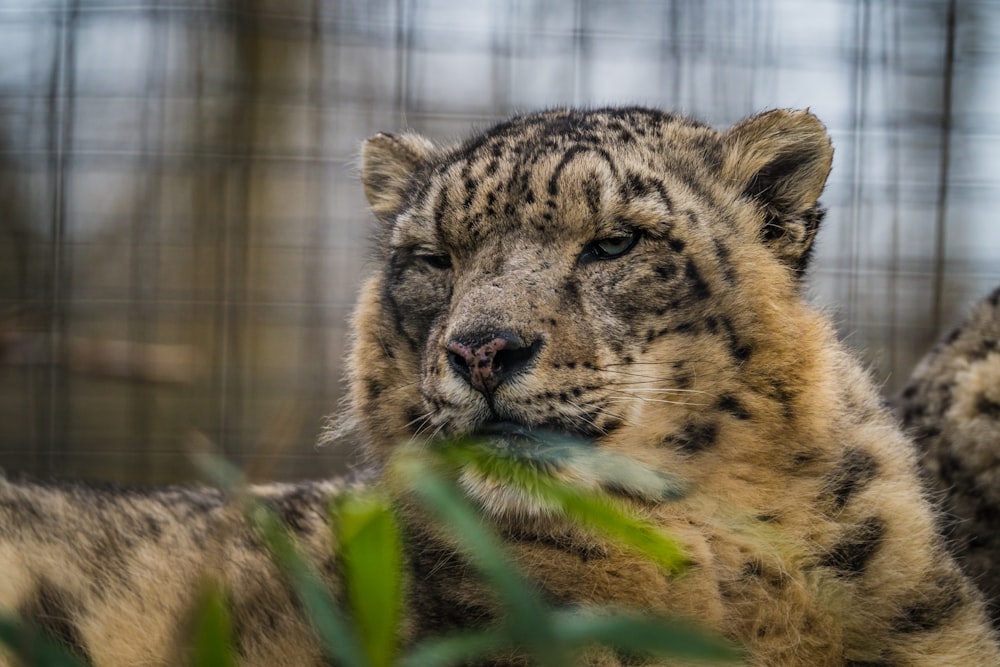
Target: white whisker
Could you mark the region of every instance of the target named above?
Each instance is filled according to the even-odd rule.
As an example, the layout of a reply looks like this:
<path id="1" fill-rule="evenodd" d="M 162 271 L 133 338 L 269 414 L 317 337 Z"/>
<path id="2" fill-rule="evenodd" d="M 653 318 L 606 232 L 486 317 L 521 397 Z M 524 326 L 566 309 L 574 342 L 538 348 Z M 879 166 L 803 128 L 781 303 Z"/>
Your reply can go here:
<path id="1" fill-rule="evenodd" d="M 607 398 L 611 401 L 622 402 L 633 400 L 636 400 L 644 402 L 650 402 L 684 406 L 707 406 L 712 405 L 709 403 L 676 401 L 638 396 L 618 395 L 612 395 Z"/>

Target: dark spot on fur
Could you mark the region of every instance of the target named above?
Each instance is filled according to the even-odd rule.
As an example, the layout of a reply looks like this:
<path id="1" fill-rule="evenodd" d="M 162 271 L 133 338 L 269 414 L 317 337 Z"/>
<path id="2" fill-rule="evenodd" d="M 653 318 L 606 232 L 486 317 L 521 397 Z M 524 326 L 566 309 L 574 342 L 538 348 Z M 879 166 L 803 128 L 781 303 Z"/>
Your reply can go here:
<path id="1" fill-rule="evenodd" d="M 603 436 L 607 436 L 621 428 L 624 423 L 621 419 L 619 419 L 608 417 L 600 426 Z"/>
<path id="2" fill-rule="evenodd" d="M 720 317 L 719 324 L 724 330 L 727 343 L 730 354 L 737 363 L 743 364 L 748 360 L 752 353 L 752 349 L 750 345 L 743 342 L 736 332 L 735 328 L 730 320 L 725 317 Z"/>
<path id="3" fill-rule="evenodd" d="M 67 594 L 44 581 L 38 587 L 34 593 L 18 611 L 20 617 L 33 627 L 41 630 L 74 654 L 90 661 L 76 622 L 76 603 Z"/>
<path id="4" fill-rule="evenodd" d="M 566 300 L 566 304 L 578 305 L 582 301 L 579 289 L 579 284 L 573 277 L 569 277 L 564 281 L 562 291 Z"/>
<path id="5" fill-rule="evenodd" d="M 409 406 L 404 413 L 410 428 L 414 430 L 421 424 L 419 424 L 424 414 L 415 406 Z"/>
<path id="6" fill-rule="evenodd" d="M 907 634 L 932 631 L 951 620 L 958 611 L 967 603 L 967 599 L 963 580 L 956 573 L 947 572 L 928 586 L 918 587 L 915 600 L 904 607 L 902 611 L 892 622 L 892 628 L 895 632 Z"/>
<path id="7" fill-rule="evenodd" d="M 668 239 L 668 244 L 672 251 L 679 253 L 683 252 L 686 247 L 686 243 L 681 239 L 673 237 Z"/>
<path id="8" fill-rule="evenodd" d="M 741 420 L 748 420 L 752 416 L 735 396 L 728 394 L 721 396 L 718 402 L 717 408 Z"/>
<path id="9" fill-rule="evenodd" d="M 836 512 L 843 509 L 852 497 L 871 482 L 878 474 L 878 463 L 869 452 L 859 449 L 848 449 L 827 480 L 826 489 L 831 494 Z"/>
<path id="10" fill-rule="evenodd" d="M 383 384 L 374 379 L 369 378 L 366 383 L 366 389 L 369 400 L 376 400 L 381 395 L 385 388 Z"/>
<path id="11" fill-rule="evenodd" d="M 715 238 L 714 243 L 716 256 L 723 269 L 723 275 L 726 282 L 731 285 L 736 284 L 737 280 L 736 272 L 731 260 L 731 254 L 729 250 L 721 240 Z"/>
<path id="12" fill-rule="evenodd" d="M 161 522 L 153 516 L 146 514 L 143 517 L 143 529 L 141 535 L 143 537 L 151 539 L 154 541 L 158 540 L 162 535 L 163 530 Z"/>
<path id="13" fill-rule="evenodd" d="M 662 444 L 666 446 L 673 447 L 681 451 L 692 454 L 698 453 L 715 446 L 718 433 L 718 426 L 713 422 L 688 423 L 680 432 L 668 435 L 663 439 Z"/>
<path id="14" fill-rule="evenodd" d="M 976 411 L 980 414 L 988 417 L 992 419 L 1000 419 L 1000 403 L 990 400 L 985 394 L 981 394 L 976 403 Z"/>
<path id="15" fill-rule="evenodd" d="M 912 423 L 921 419 L 926 415 L 926 407 L 921 403 L 910 403 L 904 409 L 902 418 L 905 423 Z"/>
<path id="16" fill-rule="evenodd" d="M 815 451 L 804 449 L 793 453 L 789 459 L 792 470 L 802 473 L 807 473 L 807 469 L 811 469 L 815 463 L 820 459 Z"/>
<path id="17" fill-rule="evenodd" d="M 276 497 L 267 499 L 266 504 L 270 505 L 277 513 L 282 522 L 296 533 L 305 534 L 311 533 L 314 527 L 312 521 L 320 500 L 318 494 L 307 485 L 301 485 Z"/>
<path id="18" fill-rule="evenodd" d="M 970 358 L 976 360 L 984 359 L 990 354 L 1000 349 L 1000 342 L 996 339 L 988 338 L 983 340 L 977 349 L 969 353 Z"/>
<path id="19" fill-rule="evenodd" d="M 793 403 L 798 393 L 790 388 L 783 379 L 773 378 L 762 393 L 768 398 L 779 403 L 782 407 L 784 416 L 787 420 L 791 420 L 796 417 Z"/>
<path id="20" fill-rule="evenodd" d="M 685 274 L 689 282 L 692 291 L 695 298 L 701 300 L 707 300 L 711 295 L 707 284 L 702 277 L 699 271 L 693 262 L 689 260 L 686 265 L 685 270 Z"/>
<path id="21" fill-rule="evenodd" d="M 835 570 L 839 575 L 851 578 L 861 576 L 865 571 L 869 563 L 881 547 L 885 534 L 885 523 L 881 518 L 871 517 L 862 522 L 847 529 L 837 544 L 833 546 L 821 561 L 821 565 Z"/>
<path id="22" fill-rule="evenodd" d="M 655 267 L 654 270 L 659 278 L 664 281 L 668 281 L 672 279 L 677 275 L 678 269 L 676 265 L 673 261 L 665 261 L 665 262 Z"/>

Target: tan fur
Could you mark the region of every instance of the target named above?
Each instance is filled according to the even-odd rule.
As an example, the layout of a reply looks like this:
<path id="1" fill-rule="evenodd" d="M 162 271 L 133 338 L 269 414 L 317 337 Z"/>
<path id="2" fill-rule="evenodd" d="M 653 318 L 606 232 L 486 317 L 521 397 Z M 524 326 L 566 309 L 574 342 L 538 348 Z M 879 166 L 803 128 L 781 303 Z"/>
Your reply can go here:
<path id="1" fill-rule="evenodd" d="M 692 492 L 684 500 L 636 506 L 683 540 L 694 563 L 691 571 L 674 578 L 607 545 L 599 558 L 582 558 L 559 523 L 536 517 L 493 487 L 469 488 L 512 540 L 518 559 L 554 599 L 570 604 L 608 603 L 682 613 L 714 626 L 746 647 L 753 665 L 927 664 L 995 664 L 1000 660 L 977 595 L 944 550 L 917 479 L 911 445 L 894 425 L 865 374 L 836 341 L 828 321 L 801 299 L 799 282 L 821 214 L 815 204 L 830 166 L 831 148 L 823 126 L 809 113 L 774 110 L 720 133 L 684 119 L 642 110 L 556 111 L 517 119 L 457 147 L 436 150 L 415 166 L 408 151 L 397 162 L 385 138 L 365 154 L 364 172 L 396 173 L 400 178 L 366 194 L 385 225 L 385 270 L 367 280 L 355 318 L 356 338 L 351 369 L 353 413 L 375 462 L 384 461 L 399 440 L 475 432 L 485 424 L 505 422 L 578 434 L 689 481 Z M 521 351 L 537 343 L 530 364 L 487 392 L 462 380 L 448 352 L 503 330 Z M 644 230 L 636 248 L 616 258 L 583 262 L 590 243 L 621 238 L 623 228 Z M 445 594 L 445 603 L 462 606 L 468 599 L 458 592 Z M 699 433 L 713 442 L 691 443 Z"/>
<path id="2" fill-rule="evenodd" d="M 364 283 L 356 311 L 350 366 L 350 408 L 340 424 L 364 440 L 374 470 L 382 469 L 400 443 L 486 432 L 499 445 L 514 445 L 515 433 L 570 435 L 683 480 L 682 497 L 654 497 L 595 472 L 553 462 L 555 473 L 610 492 L 681 540 L 691 567 L 676 575 L 572 526 L 530 500 L 467 473 L 461 480 L 527 575 L 559 606 L 609 605 L 678 614 L 707 625 L 745 647 L 749 665 L 1000 665 L 980 599 L 945 550 L 921 492 L 911 445 L 882 406 L 867 376 L 836 340 L 828 320 L 802 301 L 801 279 L 822 214 L 817 202 L 831 164 L 832 148 L 822 124 L 808 112 L 772 110 L 723 131 L 654 110 L 626 108 L 591 111 L 556 110 L 514 118 L 451 148 L 438 148 L 417 135 L 376 135 L 364 147 L 362 184 L 381 226 L 381 268 Z M 11 574 L 0 586 L 0 606 L 17 609 L 102 665 L 175 664 L 196 585 L 205 574 L 221 577 L 229 591 L 244 665 L 319 664 L 319 653 L 280 578 L 234 507 L 205 490 L 124 491 L 0 484 L 0 571 Z M 409 571 L 405 628 L 409 641 L 491 623 L 498 613 L 491 593 L 440 532 L 401 496 Z M 325 506 L 339 490 L 332 483 L 256 489 L 271 499 L 336 587 Z M 582 660 L 591 667 L 636 664 L 610 650 L 598 650 Z M 523 655 L 498 656 L 490 665 L 527 665 Z"/>
<path id="3" fill-rule="evenodd" d="M 182 665 L 192 641 L 192 608 L 202 586 L 209 580 L 225 583 L 244 665 L 319 665 L 321 654 L 309 628 L 293 604 L 290 590 L 245 520 L 243 510 L 211 490 L 170 488 L 147 490 L 18 484 L 0 481 L 0 609 L 16 611 L 84 655 L 94 666 Z M 304 497 L 300 486 L 280 485 L 256 488 L 256 496 L 278 500 L 279 512 L 291 517 L 295 532 L 318 564 L 331 563 L 327 504 L 340 487 L 329 482 L 310 485 Z M 0 651 L 0 666 L 10 664 Z"/>

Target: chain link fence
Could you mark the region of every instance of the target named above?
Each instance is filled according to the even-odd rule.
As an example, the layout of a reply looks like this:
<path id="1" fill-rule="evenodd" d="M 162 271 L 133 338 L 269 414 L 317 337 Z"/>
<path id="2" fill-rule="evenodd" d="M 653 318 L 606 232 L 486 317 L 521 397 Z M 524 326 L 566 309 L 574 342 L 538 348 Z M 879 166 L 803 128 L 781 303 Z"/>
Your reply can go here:
<path id="1" fill-rule="evenodd" d="M 937 333 L 1000 278 L 1000 24 L 994 4 L 967 0 L 662 0 L 510 0 L 505 2 L 420 0 L 0 0 L 0 468 L 40 474 L 156 483 L 191 479 L 188 451 L 207 440 L 257 478 L 317 476 L 340 472 L 350 461 L 350 445 L 317 450 L 314 441 L 324 415 L 337 411 L 350 310 L 361 275 L 370 270 L 372 218 L 366 213 L 355 166 L 360 140 L 379 130 L 413 129 L 445 142 L 516 111 L 571 104 L 641 103 L 686 112 L 721 125 L 770 107 L 811 107 L 828 125 L 836 145 L 834 171 L 824 199 L 830 209 L 811 276 L 813 298 L 833 311 L 849 343 L 860 350 L 889 389 L 897 387 Z"/>

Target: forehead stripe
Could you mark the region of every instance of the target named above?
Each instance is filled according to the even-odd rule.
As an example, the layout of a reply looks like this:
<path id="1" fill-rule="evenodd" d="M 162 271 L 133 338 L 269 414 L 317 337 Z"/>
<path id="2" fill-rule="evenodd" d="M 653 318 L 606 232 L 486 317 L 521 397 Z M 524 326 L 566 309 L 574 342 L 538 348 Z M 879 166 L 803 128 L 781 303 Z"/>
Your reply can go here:
<path id="1" fill-rule="evenodd" d="M 571 161 L 577 156 L 583 153 L 588 152 L 595 153 L 601 157 L 607 165 L 612 174 L 617 178 L 618 171 L 610 155 L 605 149 L 594 146 L 578 144 L 568 149 L 553 172 L 548 184 L 548 192 L 550 196 L 556 196 L 558 193 L 558 182 L 562 172 Z"/>

